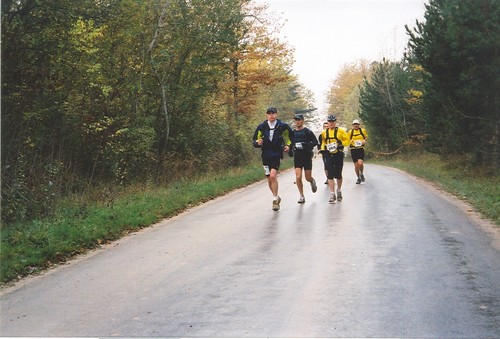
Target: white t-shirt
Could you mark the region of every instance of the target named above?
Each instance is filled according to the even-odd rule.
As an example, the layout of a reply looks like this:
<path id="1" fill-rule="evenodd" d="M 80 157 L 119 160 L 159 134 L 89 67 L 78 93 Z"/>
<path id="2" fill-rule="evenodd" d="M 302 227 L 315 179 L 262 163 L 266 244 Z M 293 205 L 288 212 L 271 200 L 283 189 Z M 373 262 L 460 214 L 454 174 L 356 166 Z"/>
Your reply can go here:
<path id="1" fill-rule="evenodd" d="M 267 122 L 270 128 L 269 138 L 271 142 L 272 141 L 274 133 L 274 130 L 276 126 L 277 122 L 278 121 L 275 121 L 272 123 L 268 121 L 269 122 Z"/>

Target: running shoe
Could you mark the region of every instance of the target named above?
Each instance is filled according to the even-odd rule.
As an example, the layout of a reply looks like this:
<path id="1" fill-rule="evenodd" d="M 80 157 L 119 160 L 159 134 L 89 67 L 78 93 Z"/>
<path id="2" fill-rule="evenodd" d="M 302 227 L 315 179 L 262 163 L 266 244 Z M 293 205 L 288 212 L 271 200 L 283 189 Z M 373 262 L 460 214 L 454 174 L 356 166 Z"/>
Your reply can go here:
<path id="1" fill-rule="evenodd" d="M 329 203 L 333 203 L 337 200 L 336 199 L 335 193 L 331 193 L 329 201 Z"/>
<path id="2" fill-rule="evenodd" d="M 303 204 L 301 203 L 305 203 L 305 197 L 304 196 L 300 196 L 299 201 L 298 199 L 298 203 Z"/>
<path id="3" fill-rule="evenodd" d="M 338 202 L 342 201 L 342 192 L 338 191 L 337 192 L 337 201 L 340 201 Z"/>
<path id="4" fill-rule="evenodd" d="M 278 195 L 277 199 L 273 200 L 272 207 L 272 208 L 274 211 L 278 211 L 280 209 L 280 205 L 281 199 Z"/>
<path id="5" fill-rule="evenodd" d="M 311 186 L 312 191 L 314 194 L 317 190 L 317 185 L 315 179 L 313 178 L 310 184 Z"/>
<path id="6" fill-rule="evenodd" d="M 356 184 L 360 184 L 361 183 L 361 179 L 359 177 L 356 182 Z"/>
<path id="7" fill-rule="evenodd" d="M 365 178 L 363 174 L 361 174 L 361 182 L 365 182 Z"/>

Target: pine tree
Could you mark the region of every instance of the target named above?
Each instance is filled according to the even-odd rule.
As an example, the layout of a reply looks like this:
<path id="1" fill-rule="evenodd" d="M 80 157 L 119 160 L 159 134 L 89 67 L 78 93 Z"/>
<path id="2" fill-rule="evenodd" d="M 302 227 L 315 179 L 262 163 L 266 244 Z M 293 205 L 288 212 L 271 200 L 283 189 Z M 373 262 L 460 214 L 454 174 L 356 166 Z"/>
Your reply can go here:
<path id="1" fill-rule="evenodd" d="M 409 46 L 417 64 L 422 65 L 428 75 L 426 79 L 425 98 L 425 111 L 430 143 L 446 152 L 474 153 L 474 161 L 482 163 L 493 161 L 497 166 L 500 162 L 499 137 L 500 131 L 498 110 L 500 71 L 500 59 L 498 52 L 500 37 L 500 2 L 493 0 L 464 1 L 456 0 L 432 0 L 426 5 L 425 22 L 417 22 L 417 26 L 412 30 L 407 29 L 410 36 Z"/>

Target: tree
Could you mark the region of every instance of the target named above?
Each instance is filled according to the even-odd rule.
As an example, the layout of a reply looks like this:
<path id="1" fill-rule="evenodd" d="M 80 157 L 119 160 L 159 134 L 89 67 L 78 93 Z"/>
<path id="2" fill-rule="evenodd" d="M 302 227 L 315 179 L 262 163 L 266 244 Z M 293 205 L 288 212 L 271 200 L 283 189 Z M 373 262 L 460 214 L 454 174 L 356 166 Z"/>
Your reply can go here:
<path id="1" fill-rule="evenodd" d="M 50 1 L 34 0 L 12 1 L 2 1 L 2 221 L 7 222 L 49 215 L 54 201 L 68 193 L 81 192 L 98 185 L 123 185 L 143 180 L 162 182 L 202 170 L 207 171 L 239 165 L 247 161 L 251 146 L 246 135 L 246 122 L 253 117 L 266 93 L 289 90 L 282 100 L 294 108 L 308 107 L 300 97 L 302 93 L 291 74 L 291 51 L 275 37 L 267 24 L 251 26 L 249 19 L 261 20 L 259 12 L 251 12 L 250 0 L 224 0 L 214 1 L 192 0 L 103 0 L 56 0 Z M 230 65 L 235 57 L 239 58 L 236 74 Z"/>
<path id="2" fill-rule="evenodd" d="M 480 0 L 473 2 L 454 0 L 432 0 L 426 5 L 425 22 L 416 22 L 416 27 L 411 30 L 407 27 L 410 38 L 409 44 L 414 62 L 423 66 L 426 75 L 424 100 L 427 125 L 431 144 L 447 152 L 474 153 L 476 162 L 488 163 L 492 160 L 497 166 L 500 160 L 498 105 L 500 70 L 500 59 L 498 53 L 498 41 L 500 41 L 500 2 L 493 0 Z"/>
<path id="3" fill-rule="evenodd" d="M 100 76 L 99 67 L 87 68 L 88 73 L 80 73 L 81 69 L 74 68 L 79 60 L 66 58 L 70 55 L 77 57 L 87 56 L 83 63 L 96 55 L 95 45 L 101 39 L 102 29 L 91 24 L 102 19 L 101 8 L 96 8 L 91 1 L 78 1 L 56 0 L 49 3 L 35 0 L 18 2 L 10 1 L 2 2 L 2 181 L 2 217 L 21 218 L 49 210 L 46 205 L 65 188 L 61 181 L 71 182 L 74 173 L 82 163 L 83 115 L 78 101 L 85 97 L 96 99 L 90 101 L 94 110 L 99 101 L 96 94 L 103 89 L 102 83 L 97 80 Z M 81 88 L 79 96 L 71 95 L 71 88 L 83 82 L 88 81 L 86 91 Z M 75 116 L 71 111 L 80 113 Z M 93 88 L 91 78 L 95 80 Z"/>
<path id="4" fill-rule="evenodd" d="M 360 60 L 358 62 L 344 65 L 336 77 L 331 83 L 331 85 L 326 97 L 326 100 L 328 104 L 328 113 L 337 115 L 340 121 L 347 123 L 358 117 L 359 105 L 359 87 L 363 82 L 363 78 L 370 76 L 370 66 L 367 60 Z"/>
<path id="5" fill-rule="evenodd" d="M 293 62 L 292 49 L 275 37 L 274 33 L 279 31 L 279 20 L 266 15 L 267 6 L 258 5 L 248 2 L 242 7 L 244 18 L 238 30 L 238 46 L 228 58 L 226 66 L 228 71 L 226 80 L 221 86 L 222 99 L 227 105 L 229 120 L 238 123 L 247 119 L 255 112 L 257 103 L 264 90 L 295 80 L 290 75 Z"/>
<path id="6" fill-rule="evenodd" d="M 422 93 L 419 89 L 419 69 L 404 62 L 391 62 L 385 60 L 375 65 L 370 78 L 365 78 L 363 85 L 360 89 L 360 116 L 370 128 L 371 139 L 376 148 L 385 152 L 391 152 L 398 149 L 413 136 L 424 133 L 421 128 L 423 121 L 419 108 Z"/>

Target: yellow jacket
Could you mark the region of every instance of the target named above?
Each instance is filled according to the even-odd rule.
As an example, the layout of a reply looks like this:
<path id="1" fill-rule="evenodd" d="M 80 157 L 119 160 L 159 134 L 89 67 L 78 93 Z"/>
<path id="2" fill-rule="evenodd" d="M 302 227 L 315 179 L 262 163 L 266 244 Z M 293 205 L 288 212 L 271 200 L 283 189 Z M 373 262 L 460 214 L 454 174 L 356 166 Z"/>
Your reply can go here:
<path id="1" fill-rule="evenodd" d="M 320 151 L 327 151 L 331 154 L 335 154 L 343 151 L 343 146 L 348 146 L 350 141 L 347 132 L 341 128 L 336 127 L 334 128 L 328 128 L 323 131 L 321 135 L 321 142 Z"/>
<path id="2" fill-rule="evenodd" d="M 359 141 L 366 141 L 368 135 L 365 129 L 361 128 L 357 129 L 352 129 L 347 132 L 350 142 L 349 146 L 353 149 L 364 148 L 364 144 L 359 145 Z"/>

